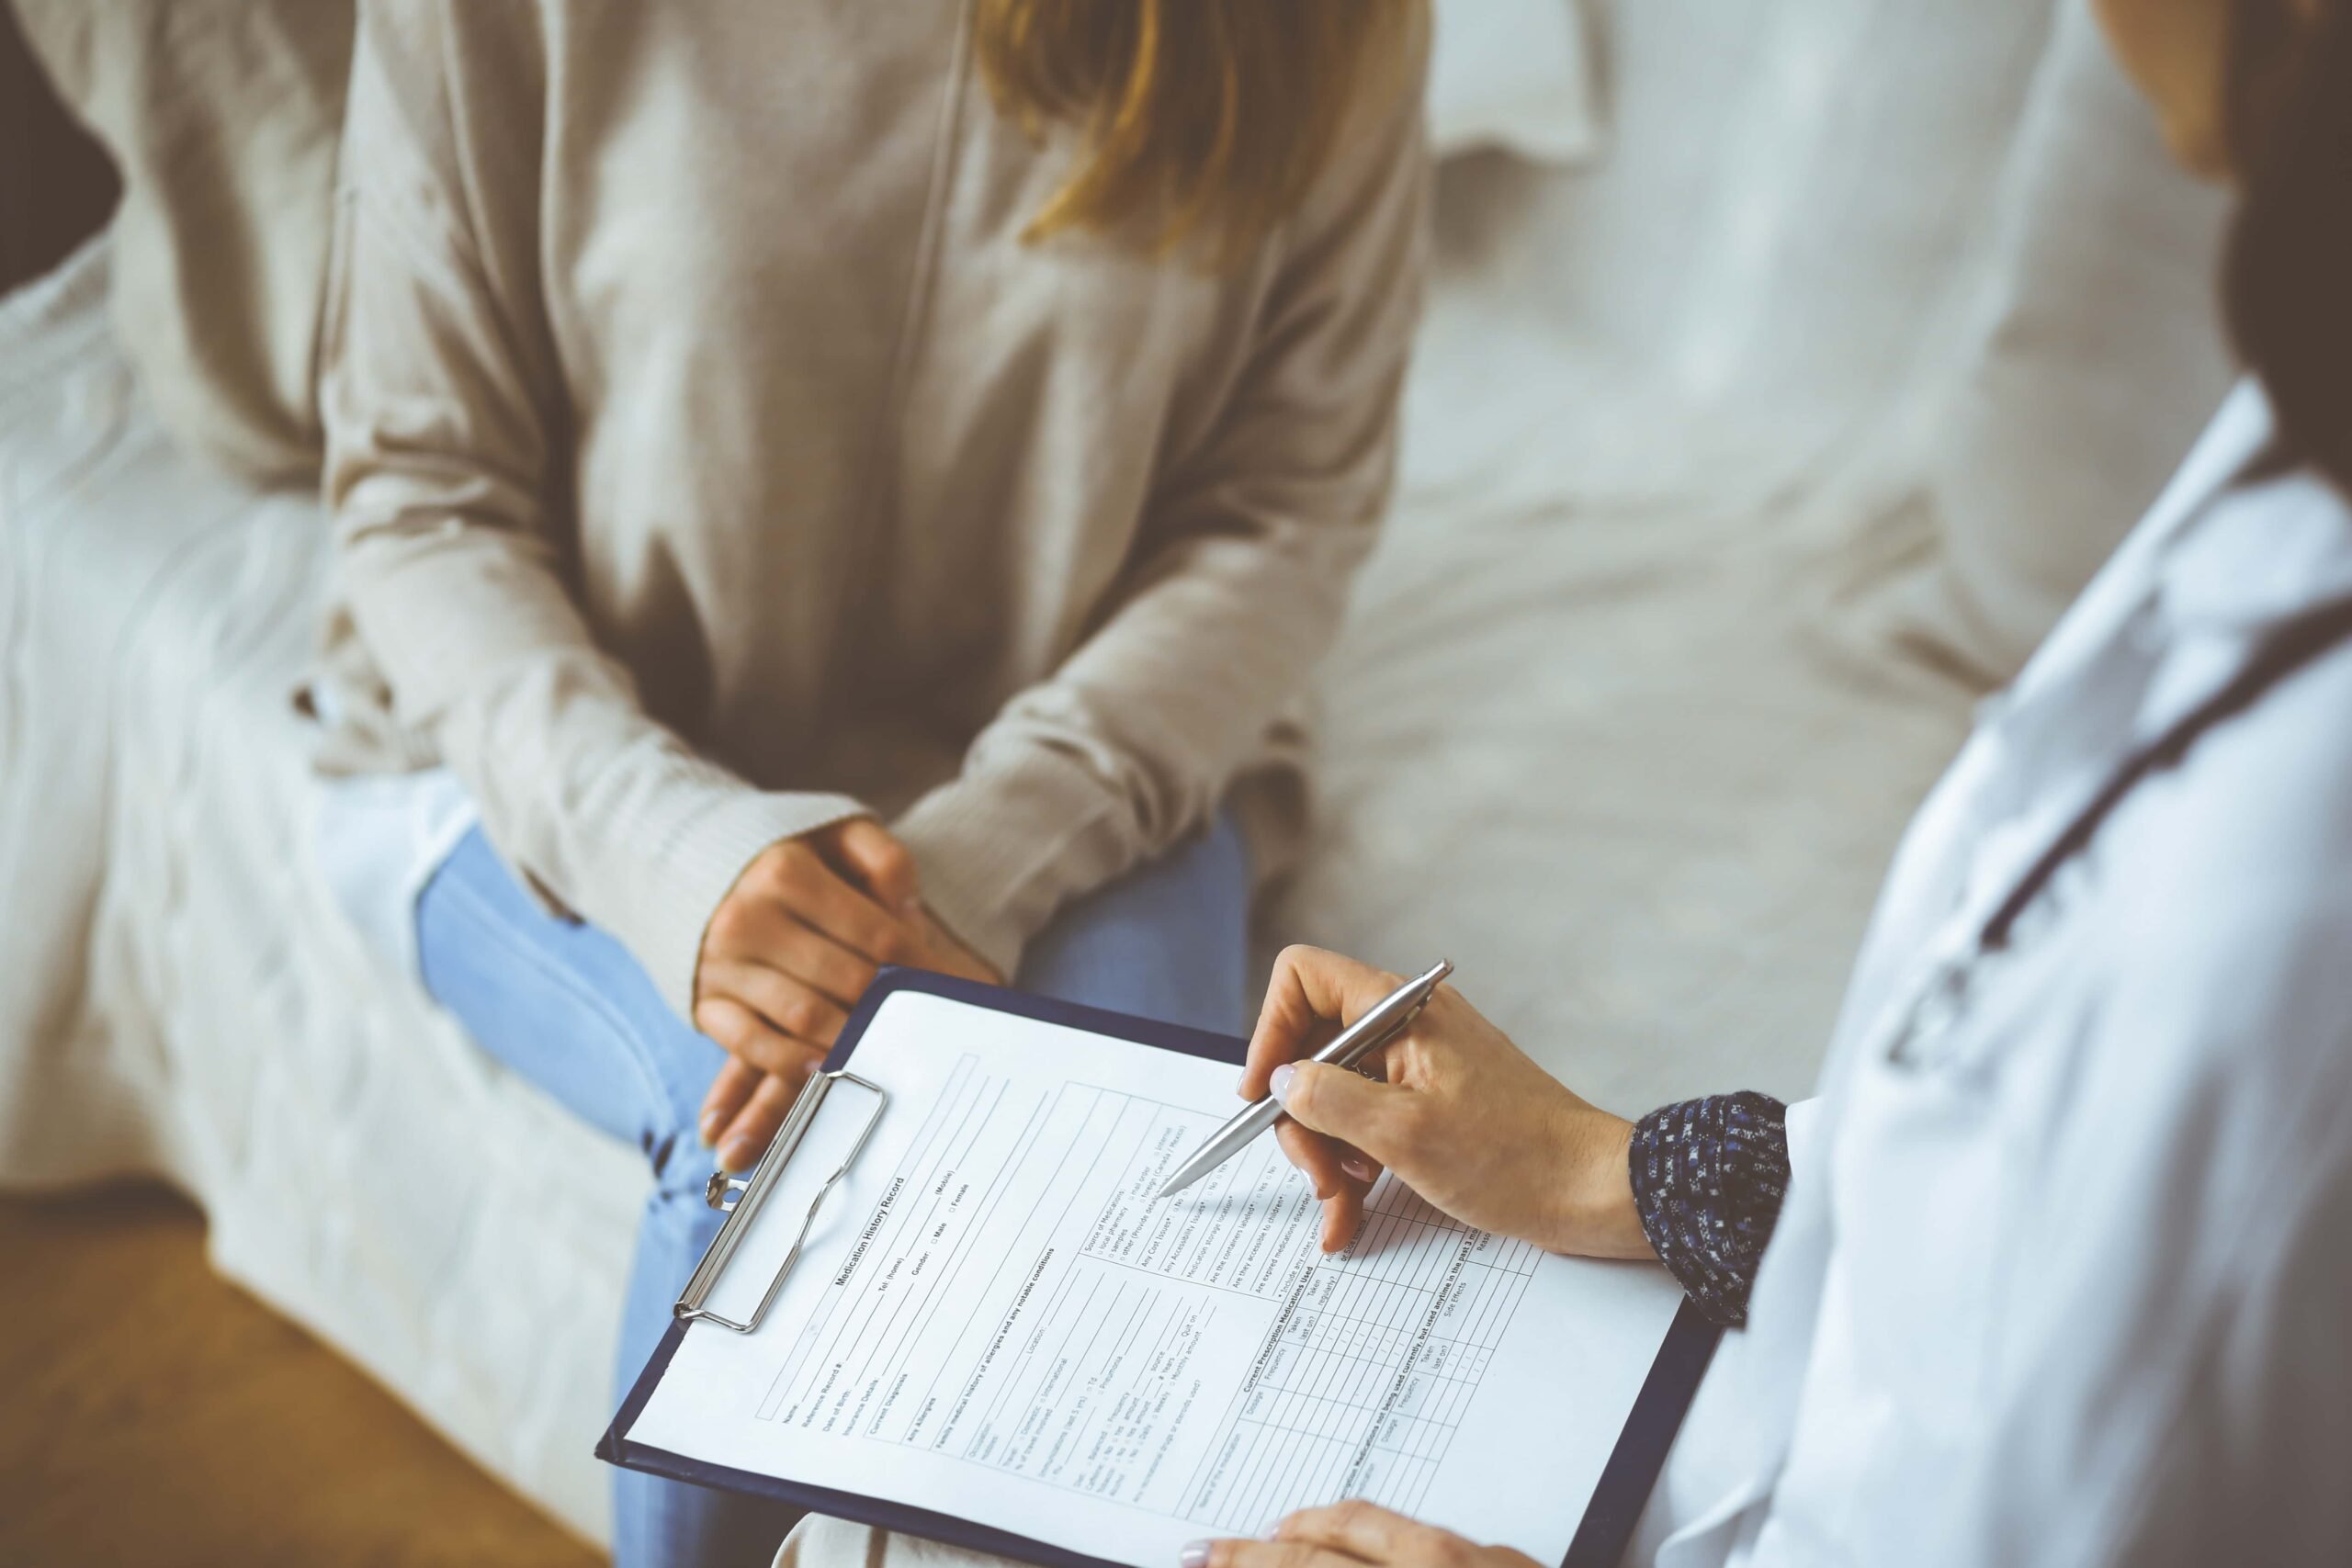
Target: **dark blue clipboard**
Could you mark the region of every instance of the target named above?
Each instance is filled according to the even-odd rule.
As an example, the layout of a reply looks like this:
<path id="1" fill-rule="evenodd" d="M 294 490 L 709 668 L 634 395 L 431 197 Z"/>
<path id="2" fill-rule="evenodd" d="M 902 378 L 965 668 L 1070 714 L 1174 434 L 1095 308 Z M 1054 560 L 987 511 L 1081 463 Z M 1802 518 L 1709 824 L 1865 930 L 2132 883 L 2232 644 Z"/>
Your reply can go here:
<path id="1" fill-rule="evenodd" d="M 673 1322 L 595 1448 L 596 1457 L 615 1465 L 695 1484 L 754 1495 L 815 1512 L 1053 1568 L 1124 1568 L 1118 1564 L 938 1512 L 697 1461 L 630 1441 L 625 1436 L 653 1394 L 684 1335 L 686 1325 Z M 1622 1555 L 1716 1346 L 1720 1332 L 1686 1301 L 1672 1322 L 1567 1551 L 1561 1568 L 1613 1568 Z M 916 970 L 886 967 L 863 997 L 822 1067 L 842 1070 L 881 1005 L 896 992 L 915 991 L 1182 1054 L 1239 1066 L 1247 1044 L 1239 1039 Z M 1513 1483 L 1541 1484 L 1532 1474 Z"/>

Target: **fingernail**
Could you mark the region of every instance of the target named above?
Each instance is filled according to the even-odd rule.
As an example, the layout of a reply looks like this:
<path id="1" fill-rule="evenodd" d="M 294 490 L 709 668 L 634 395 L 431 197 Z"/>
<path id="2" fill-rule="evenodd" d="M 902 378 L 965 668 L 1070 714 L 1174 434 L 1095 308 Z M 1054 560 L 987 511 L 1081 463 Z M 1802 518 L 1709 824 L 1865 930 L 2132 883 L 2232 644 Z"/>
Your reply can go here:
<path id="1" fill-rule="evenodd" d="M 1275 1068 L 1271 1076 L 1270 1084 L 1272 1093 L 1278 1101 L 1286 1103 L 1289 1090 L 1295 1076 L 1295 1064 L 1285 1063 Z"/>
<path id="2" fill-rule="evenodd" d="M 730 1170 L 740 1172 L 747 1168 L 755 1161 L 755 1152 L 749 1138 L 740 1137 L 729 1142 L 720 1153 L 721 1163 Z"/>
<path id="3" fill-rule="evenodd" d="M 1185 1544 L 1181 1551 L 1179 1559 L 1182 1568 L 1206 1568 L 1210 1554 L 1210 1543 L 1205 1540 L 1194 1540 Z"/>
<path id="4" fill-rule="evenodd" d="M 922 914 L 923 907 L 920 895 L 911 895 L 900 901 L 899 911 L 903 918 L 910 920 L 918 918 Z"/>
<path id="5" fill-rule="evenodd" d="M 705 1112 L 697 1130 L 700 1141 L 706 1148 L 715 1146 L 717 1136 L 721 1128 L 722 1119 L 717 1109 Z"/>
<path id="6" fill-rule="evenodd" d="M 1357 1156 L 1348 1156 L 1341 1159 L 1340 1164 L 1342 1170 L 1357 1180 L 1370 1180 L 1374 1175 L 1374 1168 L 1369 1161 Z"/>
<path id="7" fill-rule="evenodd" d="M 1246 1098 L 1248 1093 L 1247 1087 L 1249 1079 L 1249 1074 L 1246 1068 L 1237 1080 L 1236 1087 L 1237 1093 Z"/>

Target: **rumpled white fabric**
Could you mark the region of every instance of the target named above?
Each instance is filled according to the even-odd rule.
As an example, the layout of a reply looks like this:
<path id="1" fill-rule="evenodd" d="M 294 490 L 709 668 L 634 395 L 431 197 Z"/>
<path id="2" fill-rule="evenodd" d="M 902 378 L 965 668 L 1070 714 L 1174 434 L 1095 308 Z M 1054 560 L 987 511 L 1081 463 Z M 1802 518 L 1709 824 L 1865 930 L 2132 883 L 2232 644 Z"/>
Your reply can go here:
<path id="1" fill-rule="evenodd" d="M 1495 158 L 1453 164 L 1441 193 L 1441 268 L 1411 387 L 1401 502 L 1324 684 L 1322 804 L 1307 869 L 1262 922 L 1268 940 L 1312 940 L 1402 967 L 1452 956 L 1466 990 L 1558 1074 L 1618 1110 L 1743 1085 L 1792 1095 L 1810 1082 L 1870 898 L 1898 829 L 1960 738 L 1975 690 L 1940 671 L 1962 664 L 1922 633 L 1921 595 L 1946 532 L 1987 507 L 2018 529 L 2125 528 L 2178 455 L 2119 438 L 2094 465 L 2041 433 L 2075 427 L 2093 361 L 2104 429 L 2139 433 L 2222 389 L 2211 329 L 2168 288 L 2037 371 L 1985 300 L 2041 299 L 2055 330 L 2082 322 L 2109 268 L 2132 268 L 2181 188 L 2151 166 L 2027 177 L 2053 123 L 2144 136 L 2119 98 L 2052 108 L 2090 90 L 2057 60 L 2085 37 L 2051 0 L 1644 1 L 1605 8 L 1612 61 L 1611 157 L 1571 177 Z M 605 1531 L 605 1481 L 588 1449 L 607 1416 L 610 1346 L 643 1177 L 638 1162 L 491 1065 L 341 919 L 311 852 L 307 729 L 288 704 L 311 643 L 325 524 L 311 498 L 242 491 L 173 453 L 107 334 L 103 245 L 0 306 L 0 1181 L 17 1188 L 153 1171 L 190 1190 L 209 1213 L 217 1263 L 367 1368 L 488 1467 L 592 1538 Z M 2074 263 L 2054 293 L 2039 250 L 1996 237 L 2066 231 Z M 2018 479 L 1962 504 L 1947 474 L 1998 459 Z M 1933 417 L 1972 384 L 1999 421 Z M 2072 212 L 2091 176 L 2115 183 L 2095 223 Z"/>
<path id="2" fill-rule="evenodd" d="M 1433 47 L 1428 90 L 1430 135 L 1440 159 L 1491 149 L 1564 167 L 1585 160 L 1600 152 L 1600 120 L 1581 0 L 1435 0 Z"/>
<path id="3" fill-rule="evenodd" d="M 2202 424 L 2232 372 L 2215 323 L 2216 274 L 2226 197 L 2218 188 L 2177 176 L 2162 147 L 2150 112 L 2116 67 L 2086 6 L 2067 6 L 2037 74 L 1996 197 L 1992 263 L 1970 296 L 1959 362 L 1968 368 L 1934 400 L 1927 469 L 1945 550 L 1912 599 L 1921 636 L 1976 676 L 1994 681 L 2013 674 L 2132 523 Z"/>

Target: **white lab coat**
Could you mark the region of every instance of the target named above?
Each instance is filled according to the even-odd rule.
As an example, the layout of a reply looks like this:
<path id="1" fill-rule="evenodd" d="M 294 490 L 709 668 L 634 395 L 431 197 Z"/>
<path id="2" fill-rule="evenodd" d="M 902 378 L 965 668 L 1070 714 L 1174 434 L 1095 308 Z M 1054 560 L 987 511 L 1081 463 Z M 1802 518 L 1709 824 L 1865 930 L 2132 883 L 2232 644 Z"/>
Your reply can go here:
<path id="1" fill-rule="evenodd" d="M 2179 766 L 2136 785 L 1991 958 L 1964 961 L 1987 915 L 2129 750 L 2236 672 L 2263 631 L 2291 613 L 2352 596 L 2352 506 L 2312 474 L 2230 485 L 2271 434 L 2267 402 L 2250 384 L 2233 394 L 2178 478 L 1976 731 L 1917 816 L 1893 865 L 1823 1073 L 1820 1096 L 1792 1114 L 1793 1179 L 1742 1332 L 1726 1337 L 1628 1558 L 1672 1568 L 1721 1564 L 2352 1563 L 2352 648 L 2339 647 L 2203 737 Z M 1928 1009 L 1919 1066 L 1890 1059 L 1891 1040 L 1943 964 L 1965 972 L 1966 997 L 1939 1021 Z"/>

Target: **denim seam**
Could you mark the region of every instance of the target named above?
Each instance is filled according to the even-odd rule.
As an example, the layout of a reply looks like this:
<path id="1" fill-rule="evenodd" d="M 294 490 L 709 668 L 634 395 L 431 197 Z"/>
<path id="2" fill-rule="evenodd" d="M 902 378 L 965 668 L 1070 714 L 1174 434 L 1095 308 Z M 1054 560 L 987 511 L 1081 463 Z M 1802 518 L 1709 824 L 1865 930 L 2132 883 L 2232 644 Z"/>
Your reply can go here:
<path id="1" fill-rule="evenodd" d="M 559 984 L 566 992 L 585 1001 L 589 1010 L 602 1018 L 625 1043 L 624 1055 L 638 1073 L 653 1103 L 662 1108 L 665 1119 L 670 1107 L 667 1087 L 650 1065 L 645 1045 L 630 1020 L 593 987 L 582 983 L 577 974 L 536 947 L 503 919 L 491 901 L 461 876 L 450 881 L 446 892 L 460 899 L 479 931 L 488 935 L 491 944 L 517 958 L 541 976 Z"/>

